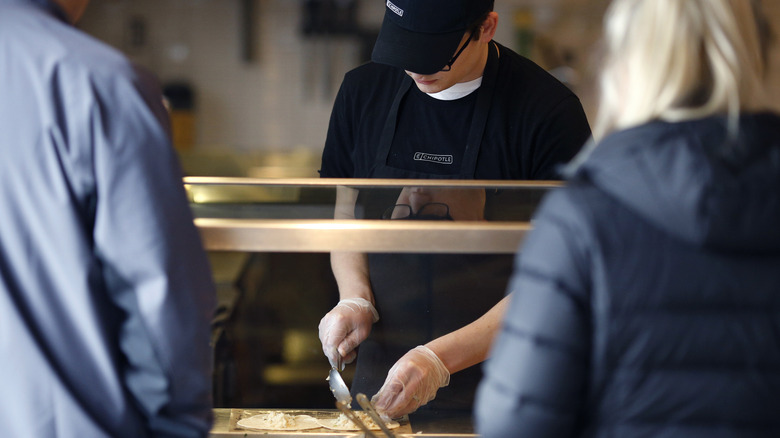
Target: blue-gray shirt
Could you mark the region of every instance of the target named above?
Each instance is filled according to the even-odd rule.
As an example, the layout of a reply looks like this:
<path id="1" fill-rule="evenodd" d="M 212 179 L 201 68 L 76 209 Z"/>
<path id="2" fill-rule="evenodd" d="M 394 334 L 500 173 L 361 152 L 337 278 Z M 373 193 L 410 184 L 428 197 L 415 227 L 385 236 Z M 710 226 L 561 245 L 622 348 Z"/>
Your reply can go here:
<path id="1" fill-rule="evenodd" d="M 206 436 L 211 422 L 211 358 L 209 325 L 216 299 L 209 267 L 189 210 L 176 157 L 169 140 L 159 88 L 150 76 L 131 65 L 121 54 L 65 23 L 62 12 L 44 0 L 0 0 L 0 437 L 97 437 Z"/>

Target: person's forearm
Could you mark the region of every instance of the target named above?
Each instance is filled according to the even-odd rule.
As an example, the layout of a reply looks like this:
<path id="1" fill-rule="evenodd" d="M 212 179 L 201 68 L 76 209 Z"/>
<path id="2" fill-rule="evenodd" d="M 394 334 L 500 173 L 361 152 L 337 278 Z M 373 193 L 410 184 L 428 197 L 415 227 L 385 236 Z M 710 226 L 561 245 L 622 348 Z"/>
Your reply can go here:
<path id="1" fill-rule="evenodd" d="M 489 353 L 493 341 L 499 329 L 510 297 L 505 297 L 479 319 L 464 327 L 434 340 L 426 344 L 442 361 L 450 372 L 454 373 L 484 361 Z"/>
<path id="2" fill-rule="evenodd" d="M 374 304 L 374 300 L 370 285 L 367 256 L 365 253 L 349 252 L 333 252 L 331 255 L 331 267 L 338 286 L 340 299 L 355 298 L 363 298 Z"/>
<path id="3" fill-rule="evenodd" d="M 340 299 L 355 298 L 363 298 L 374 304 L 373 296 L 370 285 L 367 254 L 355 252 L 332 252 L 330 257 L 332 270 L 338 286 Z M 355 219 L 354 211 L 359 190 L 343 186 L 338 186 L 337 191 L 334 215 L 334 219 Z"/>

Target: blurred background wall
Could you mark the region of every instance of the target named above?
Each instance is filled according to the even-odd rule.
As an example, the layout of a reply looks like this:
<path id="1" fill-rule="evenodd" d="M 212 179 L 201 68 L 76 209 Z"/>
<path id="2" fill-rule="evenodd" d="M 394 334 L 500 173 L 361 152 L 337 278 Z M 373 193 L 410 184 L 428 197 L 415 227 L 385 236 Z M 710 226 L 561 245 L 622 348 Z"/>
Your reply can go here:
<path id="1" fill-rule="evenodd" d="M 368 59 L 384 10 L 384 0 L 93 0 L 79 27 L 115 47 L 156 73 L 174 97 L 191 92 L 173 103 L 184 107 L 174 124 L 178 131 L 177 146 L 182 151 L 185 168 L 191 174 L 270 176 L 315 176 L 333 101 L 344 73 Z M 601 28 L 601 20 L 609 0 L 495 0 L 500 19 L 496 40 L 527 56 L 571 83 L 583 102 L 592 121 L 595 114 L 591 73 L 597 60 L 594 55 Z M 780 0 L 763 0 L 776 30 L 780 17 Z M 780 63 L 780 52 L 776 46 L 772 56 L 775 77 Z M 236 156 L 261 157 L 272 162 L 261 163 Z M 769 92 L 780 101 L 780 87 L 774 86 Z"/>

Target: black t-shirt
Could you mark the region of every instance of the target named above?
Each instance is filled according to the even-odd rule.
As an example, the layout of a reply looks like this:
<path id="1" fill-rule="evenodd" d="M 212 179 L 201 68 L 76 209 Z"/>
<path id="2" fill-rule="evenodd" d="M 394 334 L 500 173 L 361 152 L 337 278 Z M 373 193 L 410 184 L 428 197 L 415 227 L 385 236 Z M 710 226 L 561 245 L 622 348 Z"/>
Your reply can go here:
<path id="1" fill-rule="evenodd" d="M 407 94 L 403 103 L 404 110 L 399 112 L 397 128 L 386 162 L 391 167 L 438 175 L 456 175 L 460 172 L 470 126 L 475 109 L 476 91 L 462 98 L 450 101 L 438 100 L 419 90 L 416 86 L 412 86 Z"/>
<path id="2" fill-rule="evenodd" d="M 566 87 L 536 64 L 498 44 L 500 54 L 496 86 L 474 176 L 478 179 L 557 179 L 556 165 L 569 161 L 590 136 L 590 129 L 579 99 Z M 373 172 L 382 131 L 394 97 L 406 74 L 401 69 L 369 62 L 347 73 L 334 103 L 320 170 L 321 177 L 348 178 L 368 178 L 377 176 Z M 412 86 L 400 106 L 398 126 L 391 151 L 384 164 L 405 170 L 429 173 L 431 178 L 445 178 L 456 173 L 460 166 L 435 164 L 436 160 L 445 160 L 451 154 L 453 162 L 461 155 L 469 123 L 477 91 L 464 98 L 448 102 L 435 101 Z M 425 160 L 413 160 L 416 152 L 438 151 Z"/>

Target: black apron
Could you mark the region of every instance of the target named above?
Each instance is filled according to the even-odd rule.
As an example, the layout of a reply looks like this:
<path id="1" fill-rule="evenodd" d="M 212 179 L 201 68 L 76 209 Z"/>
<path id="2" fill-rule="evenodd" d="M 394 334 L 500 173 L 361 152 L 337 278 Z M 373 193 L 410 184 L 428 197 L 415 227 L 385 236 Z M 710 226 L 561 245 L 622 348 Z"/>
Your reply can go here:
<path id="1" fill-rule="evenodd" d="M 410 349 L 462 327 L 477 319 L 504 297 L 507 283 L 512 271 L 512 255 L 455 254 L 368 254 L 371 284 L 380 320 L 373 326 L 371 336 L 359 346 L 355 375 L 352 385 L 352 394 L 365 393 L 370 397 L 380 389 L 391 366 Z M 446 179 L 474 179 L 478 157 L 495 87 L 498 65 L 497 48 L 491 43 L 487 62 L 470 127 L 460 173 Z M 391 167 L 386 164 L 395 133 L 400 104 L 414 82 L 407 76 L 396 94 L 383 129 L 379 150 L 370 176 L 376 178 L 423 179 L 442 178 L 442 175 L 434 175 Z M 481 377 L 481 366 L 475 366 L 452 375 L 450 386 L 439 390 L 435 399 L 419 410 L 459 410 L 468 411 L 472 409 L 475 389 Z M 358 204 L 377 204 L 377 199 L 369 195 L 359 197 Z M 385 195 L 377 211 L 393 204 L 394 198 Z"/>

